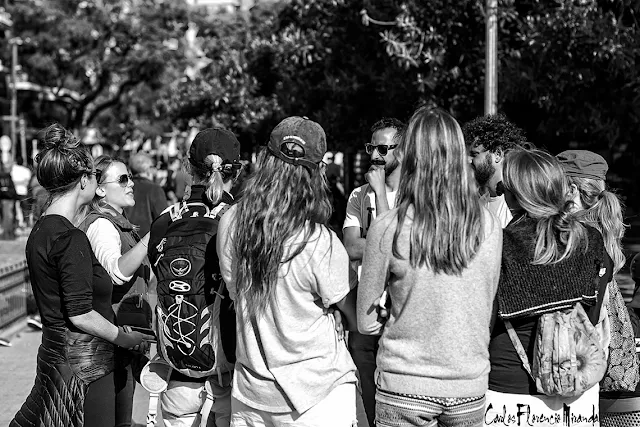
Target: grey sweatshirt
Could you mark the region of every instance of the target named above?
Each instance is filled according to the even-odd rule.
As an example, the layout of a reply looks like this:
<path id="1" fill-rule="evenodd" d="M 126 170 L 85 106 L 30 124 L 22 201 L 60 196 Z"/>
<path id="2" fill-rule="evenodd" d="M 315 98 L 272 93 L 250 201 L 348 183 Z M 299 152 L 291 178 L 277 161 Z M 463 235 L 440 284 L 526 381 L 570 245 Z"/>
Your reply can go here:
<path id="1" fill-rule="evenodd" d="M 397 209 L 393 209 L 379 216 L 368 232 L 357 302 L 358 330 L 365 334 L 382 334 L 377 355 L 376 385 L 383 390 L 408 394 L 437 397 L 472 397 L 485 395 L 490 367 L 489 358 L 490 324 L 500 271 L 502 239 L 502 228 L 493 214 L 484 208 L 484 239 L 475 256 L 460 276 L 435 273 L 425 267 L 412 268 L 409 262 L 409 237 L 410 221 L 406 220 L 399 238 L 400 260 L 392 255 L 393 239 L 397 225 Z M 389 316 L 385 324 L 380 323 L 374 304 L 388 283 L 388 296 L 391 301 Z"/>

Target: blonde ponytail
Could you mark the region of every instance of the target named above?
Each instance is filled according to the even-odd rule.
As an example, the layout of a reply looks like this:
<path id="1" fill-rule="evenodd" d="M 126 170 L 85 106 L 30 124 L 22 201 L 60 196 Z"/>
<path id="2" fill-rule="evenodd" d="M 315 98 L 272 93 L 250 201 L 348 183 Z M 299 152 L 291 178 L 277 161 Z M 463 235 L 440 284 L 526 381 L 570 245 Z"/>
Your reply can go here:
<path id="1" fill-rule="evenodd" d="M 538 220 L 536 232 L 537 236 L 533 264 L 539 264 L 543 265 L 557 263 L 568 257 L 577 249 L 581 246 L 586 250 L 588 240 L 585 228 L 575 216 L 569 212 L 569 202 L 557 214 L 547 217 L 543 217 Z M 561 245 L 565 247 L 561 252 Z"/>
<path id="2" fill-rule="evenodd" d="M 544 265 L 557 263 L 570 256 L 581 247 L 586 250 L 588 246 L 588 239 L 586 229 L 571 211 L 573 202 L 567 200 L 568 184 L 563 170 L 557 159 L 545 151 L 535 149 L 510 151 L 506 156 L 503 171 L 503 180 L 505 187 L 515 198 L 518 204 L 529 216 L 537 221 L 536 236 L 536 244 L 534 254 L 533 264 Z"/>
<path id="3" fill-rule="evenodd" d="M 623 220 L 623 204 L 615 193 L 606 190 L 604 181 L 590 178 L 574 177 L 569 177 L 571 183 L 575 185 L 579 191 L 580 197 L 584 210 L 578 213 L 579 219 L 583 222 L 599 230 L 603 236 L 606 251 L 613 261 L 614 265 L 614 274 L 618 272 L 624 265 L 626 260 L 622 249 L 622 245 L 621 241 L 624 235 L 626 226 Z"/>
<path id="4" fill-rule="evenodd" d="M 213 205 L 217 205 L 221 200 L 224 192 L 222 173 L 222 160 L 218 155 L 212 154 L 207 156 L 204 162 L 209 171 L 206 193 L 207 196 Z"/>

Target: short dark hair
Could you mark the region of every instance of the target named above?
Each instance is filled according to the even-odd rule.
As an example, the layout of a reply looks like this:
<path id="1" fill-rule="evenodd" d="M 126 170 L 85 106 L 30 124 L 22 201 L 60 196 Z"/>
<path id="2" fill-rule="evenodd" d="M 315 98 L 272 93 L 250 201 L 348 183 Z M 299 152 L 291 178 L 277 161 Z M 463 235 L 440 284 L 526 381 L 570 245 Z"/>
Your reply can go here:
<path id="1" fill-rule="evenodd" d="M 478 146 L 482 146 L 488 151 L 495 152 L 498 148 L 505 152 L 518 147 L 528 149 L 535 148 L 533 144 L 528 142 L 524 131 L 519 127 L 507 119 L 506 115 L 500 114 L 495 114 L 478 117 L 469 122 L 465 123 L 462 130 L 467 147 L 472 148 Z"/>
<path id="2" fill-rule="evenodd" d="M 390 128 L 396 129 L 397 133 L 394 139 L 399 138 L 404 132 L 406 125 L 401 121 L 395 118 L 384 117 L 373 124 L 370 130 L 372 134 L 380 130 Z"/>

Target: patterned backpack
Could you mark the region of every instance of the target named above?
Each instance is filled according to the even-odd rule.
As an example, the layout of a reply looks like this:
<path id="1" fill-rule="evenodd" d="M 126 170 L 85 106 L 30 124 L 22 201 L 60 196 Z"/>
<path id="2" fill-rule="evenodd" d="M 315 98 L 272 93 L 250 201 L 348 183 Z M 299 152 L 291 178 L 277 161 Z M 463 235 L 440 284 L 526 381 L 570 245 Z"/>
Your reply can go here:
<path id="1" fill-rule="evenodd" d="M 640 379 L 639 363 L 636 351 L 635 337 L 628 310 L 615 279 L 608 283 L 609 303 L 607 308 L 610 334 L 609 355 L 609 361 L 607 371 L 601 382 L 601 391 L 634 391 Z"/>
<path id="2" fill-rule="evenodd" d="M 600 343 L 600 337 L 587 315 L 581 303 L 577 303 L 573 308 L 542 314 L 538 321 L 534 347 L 533 365 L 530 365 L 527 355 L 514 329 L 508 320 L 504 321 L 508 334 L 518 353 L 525 369 L 534 381 L 538 391 L 549 396 L 561 396 L 566 397 L 579 396 L 596 384 L 601 380 L 605 373 L 607 365 L 604 351 Z"/>
<path id="3" fill-rule="evenodd" d="M 224 282 L 220 274 L 216 249 L 216 237 L 219 219 L 231 207 L 223 202 L 210 210 L 205 204 L 198 202 L 187 203 L 183 202 L 172 206 L 168 210 L 171 221 L 163 238 L 156 248 L 158 253 L 153 268 L 158 279 L 157 292 L 158 351 L 166 362 L 174 369 L 189 377 L 200 378 L 232 371 L 235 360 L 235 313 Z"/>

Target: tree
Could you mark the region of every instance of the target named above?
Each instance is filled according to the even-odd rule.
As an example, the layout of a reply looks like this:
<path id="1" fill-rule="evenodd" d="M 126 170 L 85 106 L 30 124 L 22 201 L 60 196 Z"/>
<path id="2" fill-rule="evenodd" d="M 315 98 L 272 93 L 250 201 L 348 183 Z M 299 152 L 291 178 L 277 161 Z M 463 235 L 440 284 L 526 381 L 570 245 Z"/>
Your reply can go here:
<path id="1" fill-rule="evenodd" d="M 243 136 L 242 141 L 246 151 L 252 151 L 252 146 L 255 141 L 256 127 L 278 110 L 278 105 L 273 96 L 258 94 L 257 79 L 248 69 L 249 64 L 246 58 L 246 52 L 249 48 L 250 41 L 246 35 L 252 31 L 253 25 L 243 16 L 235 14 L 213 16 L 202 16 L 192 22 L 189 51 L 198 53 L 193 55 L 200 72 L 190 77 L 176 79 L 168 84 L 158 104 L 158 109 L 172 121 L 173 125 L 180 129 L 184 129 L 194 126 L 202 127 L 221 126 L 231 129 L 237 134 Z"/>
<path id="2" fill-rule="evenodd" d="M 22 68 L 33 82 L 49 89 L 55 101 L 66 110 L 66 126 L 78 130 L 93 123 L 102 114 L 117 107 L 122 107 L 122 103 L 143 86 L 150 91 L 159 90 L 165 83 L 164 78 L 167 70 L 183 68 L 184 56 L 180 45 L 175 43 L 186 31 L 192 11 L 181 1 L 142 0 L 96 0 L 92 1 L 68 0 L 53 0 L 45 2 L 29 0 L 11 5 L 8 10 L 12 17 L 17 34 L 23 41 L 20 51 Z"/>
<path id="3" fill-rule="evenodd" d="M 288 115 L 304 115 L 319 122 L 325 129 L 330 149 L 346 151 L 360 147 L 369 139 L 369 127 L 382 116 L 396 116 L 405 120 L 420 100 L 413 81 L 407 78 L 404 70 L 387 55 L 376 28 L 364 26 L 360 14 L 364 1 L 315 0 L 311 1 L 295 0 L 286 4 L 279 13 L 264 22 L 251 45 L 249 54 L 250 71 L 257 79 L 260 93 L 264 96 L 275 96 L 279 109 L 271 120 L 271 128 L 280 119 Z M 375 8 L 383 13 L 398 9 L 390 2 L 380 1 Z"/>

